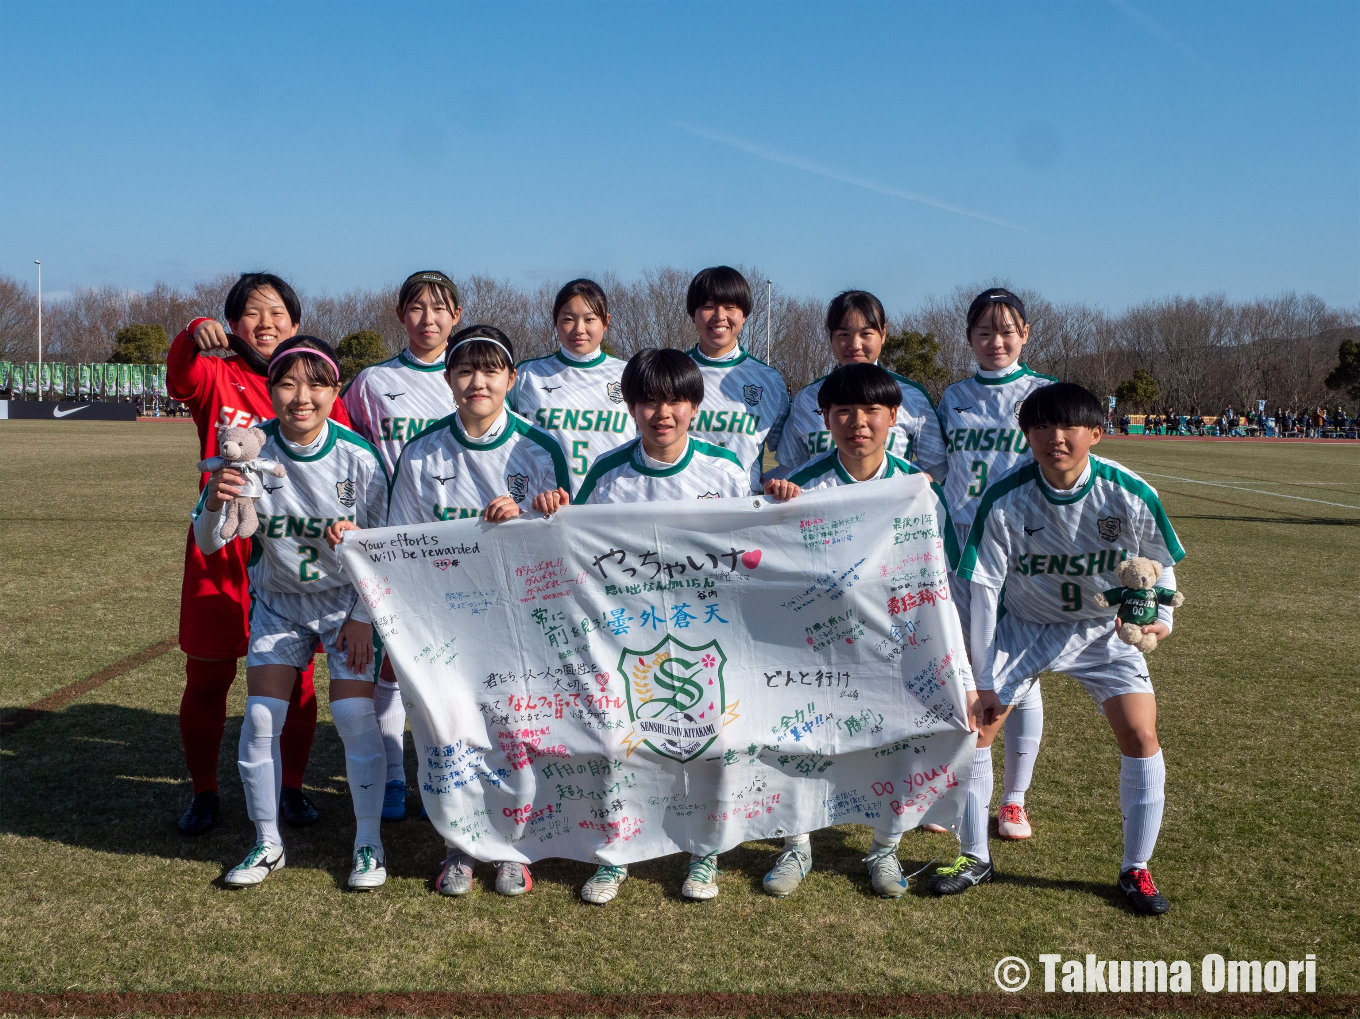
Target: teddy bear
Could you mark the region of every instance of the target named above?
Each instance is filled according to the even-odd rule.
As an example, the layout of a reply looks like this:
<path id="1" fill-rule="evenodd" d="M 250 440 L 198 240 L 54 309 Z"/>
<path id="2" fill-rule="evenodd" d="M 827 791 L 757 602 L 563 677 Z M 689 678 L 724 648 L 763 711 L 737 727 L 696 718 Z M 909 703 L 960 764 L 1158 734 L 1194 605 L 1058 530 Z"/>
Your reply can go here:
<path id="1" fill-rule="evenodd" d="M 1142 627 L 1157 622 L 1157 605 L 1166 605 L 1176 609 L 1184 603 L 1183 593 L 1153 586 L 1163 569 L 1161 564 L 1147 557 L 1132 557 L 1121 562 L 1115 570 L 1116 578 L 1122 586 L 1095 595 L 1093 602 L 1098 608 L 1118 604 L 1118 634 L 1121 640 L 1145 653 L 1154 650 L 1159 642 L 1155 634 L 1143 632 Z"/>
<path id="2" fill-rule="evenodd" d="M 266 474 L 280 479 L 286 476 L 285 468 L 279 463 L 257 456 L 268 438 L 262 429 L 221 426 L 218 432 L 218 446 L 220 455 L 200 461 L 197 466 L 199 471 L 210 472 L 229 466 L 240 472 L 244 479 L 240 495 L 225 503 L 223 522 L 219 533 L 223 540 L 230 540 L 234 537 L 249 538 L 258 530 L 258 520 L 255 510 L 255 501 L 265 495 L 261 477 Z"/>

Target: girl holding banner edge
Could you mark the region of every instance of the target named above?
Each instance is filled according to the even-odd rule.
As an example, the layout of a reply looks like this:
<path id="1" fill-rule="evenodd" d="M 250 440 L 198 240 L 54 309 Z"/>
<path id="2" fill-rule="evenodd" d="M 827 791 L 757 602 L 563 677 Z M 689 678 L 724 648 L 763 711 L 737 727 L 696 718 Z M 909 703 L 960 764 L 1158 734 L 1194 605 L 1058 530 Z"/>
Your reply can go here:
<path id="1" fill-rule="evenodd" d="M 512 343 L 504 333 L 492 326 L 474 325 L 451 336 L 445 354 L 445 377 L 457 409 L 426 429 L 403 448 L 390 492 L 387 524 L 396 525 L 480 517 L 492 524 L 517 517 L 547 491 L 566 499 L 571 483 L 564 454 L 550 436 L 506 408 L 506 395 L 516 378 Z M 447 843 L 446 858 L 435 881 L 440 894 L 459 897 L 471 890 L 475 859 Z M 497 863 L 496 892 L 513 897 L 529 892 L 534 884 L 528 866 L 514 861 L 487 861 Z M 337 521 L 326 536 L 334 549 L 346 531 L 358 527 L 353 521 Z"/>

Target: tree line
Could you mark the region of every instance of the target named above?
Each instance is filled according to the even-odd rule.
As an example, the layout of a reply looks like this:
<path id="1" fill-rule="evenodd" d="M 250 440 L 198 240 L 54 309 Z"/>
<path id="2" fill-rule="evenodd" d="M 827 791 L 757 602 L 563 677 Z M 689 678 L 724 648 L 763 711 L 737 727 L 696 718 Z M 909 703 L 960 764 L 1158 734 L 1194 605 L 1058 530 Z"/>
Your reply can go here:
<path id="1" fill-rule="evenodd" d="M 1222 406 L 1252 406 L 1260 398 L 1272 406 L 1306 407 L 1336 401 L 1326 382 L 1335 372 L 1343 341 L 1360 341 L 1360 308 L 1336 308 L 1314 295 L 1291 293 L 1234 303 L 1222 295 L 1152 299 L 1116 313 L 1084 302 L 1054 302 L 1033 291 L 1011 286 L 1025 301 L 1032 331 L 1023 359 L 1038 371 L 1083 384 L 1102 397 L 1120 392 L 1122 410 L 1153 410 L 1144 378 L 1155 380 L 1156 404 L 1212 413 Z M 88 287 L 43 303 L 44 360 L 72 362 L 107 360 L 115 349 L 118 331 L 134 324 L 160 326 L 170 338 L 198 315 L 218 317 L 234 276 L 224 275 L 183 288 L 158 283 L 144 293 L 110 286 Z M 974 295 L 990 286 L 1009 286 L 995 278 L 958 286 L 948 295 L 931 297 L 892 318 L 883 363 L 921 381 L 936 398 L 947 384 L 973 373 L 974 363 L 964 337 L 965 312 Z M 769 359 L 794 391 L 832 368 L 824 324 L 826 301 L 835 295 L 798 296 L 775 289 L 768 303 L 764 272 L 751 266 L 741 267 L 756 300 L 742 337 L 746 348 L 765 359 L 768 325 Z M 696 340 L 684 306 L 691 271 L 662 265 L 626 280 L 611 274 L 595 277 L 607 292 L 613 321 L 606 342 L 618 357 L 652 346 L 691 347 Z M 464 301 L 463 324 L 483 322 L 498 326 L 514 340 L 520 358 L 545 354 L 556 348 L 550 307 L 558 282 L 528 288 L 481 274 L 455 278 Z M 399 351 L 406 337 L 394 313 L 397 284 L 337 294 L 303 294 L 303 331 L 336 343 L 363 330 L 375 333 L 385 351 Z M 0 273 L 0 358 L 13 361 L 36 360 L 37 298 L 29 284 Z"/>

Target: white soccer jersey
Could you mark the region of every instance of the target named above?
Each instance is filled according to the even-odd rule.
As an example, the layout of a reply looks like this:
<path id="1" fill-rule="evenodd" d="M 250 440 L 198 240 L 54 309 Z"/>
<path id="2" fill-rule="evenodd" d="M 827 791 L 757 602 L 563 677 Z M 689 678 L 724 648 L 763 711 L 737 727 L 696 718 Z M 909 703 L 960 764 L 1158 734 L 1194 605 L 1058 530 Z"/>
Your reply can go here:
<path id="1" fill-rule="evenodd" d="M 341 396 L 349 413 L 353 428 L 378 448 L 389 476 L 394 475 L 403 445 L 425 428 L 453 413 L 455 406 L 452 393 L 445 379 L 443 357 L 431 364 L 424 364 L 406 349 L 395 357 L 363 369 L 344 389 Z"/>
<path id="2" fill-rule="evenodd" d="M 1056 623 L 1114 617 L 1118 607 L 1096 608 L 1091 597 L 1117 585 L 1113 570 L 1128 556 L 1144 556 L 1171 567 L 1186 555 L 1155 491 L 1145 481 L 1118 463 L 1091 455 L 1084 480 L 1073 493 L 1058 494 L 1044 481 L 1037 463 L 1022 464 L 989 487 L 972 525 L 957 573 L 960 578 L 1001 591 L 1001 607 L 1021 620 L 1039 623 Z"/>
<path id="3" fill-rule="evenodd" d="M 788 480 L 805 491 L 809 491 L 859 483 L 846 470 L 840 460 L 838 452 L 834 449 L 811 461 L 788 476 Z M 939 501 L 939 531 L 950 568 L 956 568 L 959 561 L 959 547 L 941 486 L 932 481 L 931 487 Z M 888 453 L 876 474 L 866 482 L 904 475 L 921 474 L 920 470 L 905 460 Z"/>
<path id="4" fill-rule="evenodd" d="M 456 412 L 435 424 L 405 446 L 393 484 L 388 513 L 391 525 L 479 517 L 489 502 L 508 493 L 523 511 L 529 511 L 534 495 L 559 488 L 569 489 L 570 479 L 562 451 L 550 436 L 506 409 L 480 442 L 467 436 Z"/>
<path id="5" fill-rule="evenodd" d="M 938 407 L 938 416 L 948 457 L 948 474 L 944 489 L 955 525 L 960 531 L 960 540 L 965 540 L 983 496 L 990 485 L 1016 467 L 1033 460 L 1026 438 L 1018 425 L 1019 406 L 1032 391 L 1059 380 L 1035 372 L 1020 364 L 1016 371 L 1002 378 L 985 378 L 979 374 L 946 387 Z"/>
<path id="6" fill-rule="evenodd" d="M 704 382 L 704 401 L 690 422 L 689 434 L 694 439 L 730 449 L 749 470 L 751 489 L 760 491 L 763 468 L 763 450 L 766 443 L 777 449 L 789 410 L 789 399 L 786 385 L 778 372 L 743 349 L 729 360 L 716 360 L 705 357 L 697 345 L 687 352 L 700 367 Z"/>
<path id="7" fill-rule="evenodd" d="M 911 461 L 936 478 L 942 478 L 946 462 L 945 448 L 934 406 L 926 390 L 911 379 L 889 372 L 898 384 L 902 399 L 895 424 L 888 433 L 886 449 L 899 458 Z M 777 449 L 778 460 L 782 471 L 792 471 L 822 453 L 834 449 L 818 403 L 818 396 L 825 376 L 807 385 L 795 395 Z"/>
<path id="8" fill-rule="evenodd" d="M 288 474 L 283 478 L 263 476 L 263 493 L 254 504 L 260 527 L 252 538 L 253 544 L 249 573 L 252 588 L 307 595 L 350 585 L 338 555 L 329 548 L 323 533 L 335 521 L 347 518 L 363 529 L 386 526 L 387 476 L 378 451 L 363 437 L 328 418 L 322 433 L 306 451 L 291 450 L 280 435 L 278 420 L 270 420 L 258 426 L 268 435 L 260 455 L 283 464 Z M 227 544 L 220 536 L 223 510 L 208 511 L 206 486 L 192 517 L 195 540 L 204 555 L 210 555 Z"/>
<path id="9" fill-rule="evenodd" d="M 573 492 L 579 488 L 591 465 L 601 456 L 636 437 L 636 429 L 624 403 L 621 387 L 621 375 L 627 363 L 600 350 L 593 359 L 575 362 L 560 352 L 523 362 L 517 366 L 518 376 L 508 398 L 515 411 L 548 433 L 559 442 L 570 469 Z"/>
<path id="10" fill-rule="evenodd" d="M 585 479 L 573 502 L 579 504 L 658 502 L 695 499 L 744 497 L 752 494 L 749 472 L 731 450 L 690 438 L 685 453 L 672 465 L 654 460 L 645 453 L 639 439 L 619 448 L 597 461 Z"/>

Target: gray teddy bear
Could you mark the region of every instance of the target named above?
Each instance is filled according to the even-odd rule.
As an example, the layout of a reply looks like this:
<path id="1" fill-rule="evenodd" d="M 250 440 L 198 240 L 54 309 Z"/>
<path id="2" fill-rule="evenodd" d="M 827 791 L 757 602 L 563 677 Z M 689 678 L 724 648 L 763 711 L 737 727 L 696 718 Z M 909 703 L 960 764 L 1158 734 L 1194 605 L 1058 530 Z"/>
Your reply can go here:
<path id="1" fill-rule="evenodd" d="M 237 536 L 248 539 L 258 530 L 258 520 L 255 510 L 255 501 L 265 495 L 261 477 L 266 474 L 280 479 L 286 476 L 285 468 L 279 463 L 257 456 L 268 438 L 260 428 L 243 428 L 222 426 L 218 434 L 219 456 L 200 461 L 197 466 L 200 471 L 211 472 L 230 465 L 244 476 L 241 494 L 225 504 L 223 521 L 219 534 L 225 541 Z"/>

